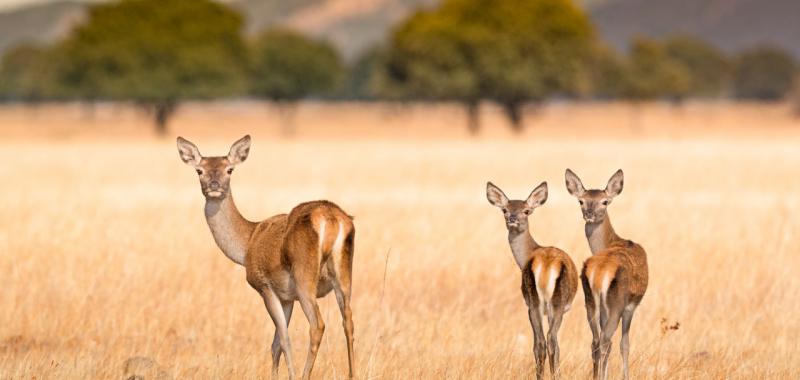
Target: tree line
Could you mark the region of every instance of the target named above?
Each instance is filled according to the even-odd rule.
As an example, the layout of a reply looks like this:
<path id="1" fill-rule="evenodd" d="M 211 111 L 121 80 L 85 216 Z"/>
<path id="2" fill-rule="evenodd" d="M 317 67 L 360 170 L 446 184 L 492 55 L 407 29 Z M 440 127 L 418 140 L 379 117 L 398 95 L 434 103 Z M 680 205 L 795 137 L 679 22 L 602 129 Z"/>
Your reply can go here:
<path id="1" fill-rule="evenodd" d="M 243 35 L 243 18 L 228 6 L 209 0 L 124 0 L 90 6 L 87 20 L 60 41 L 49 46 L 22 44 L 7 50 L 0 61 L 0 99 L 26 102 L 78 100 L 91 104 L 100 100 L 130 101 L 151 113 L 157 132 L 165 134 L 168 121 L 183 100 L 250 97 L 272 100 L 287 115 L 297 101 L 311 96 L 331 99 L 448 101 L 464 105 L 470 131 L 479 131 L 481 101 L 494 101 L 502 108 L 515 132 L 523 130 L 524 107 L 534 107 L 551 98 L 621 99 L 633 102 L 666 99 L 679 104 L 687 98 L 729 97 L 768 100 L 783 99 L 793 93 L 800 99 L 797 63 L 791 55 L 776 47 L 758 46 L 732 56 L 693 36 L 681 35 L 658 39 L 636 39 L 623 54 L 605 46 L 585 13 L 569 0 L 445 0 L 436 8 L 418 11 L 392 30 L 386 42 L 346 64 L 331 44 L 285 29 L 270 29 L 252 37 Z"/>

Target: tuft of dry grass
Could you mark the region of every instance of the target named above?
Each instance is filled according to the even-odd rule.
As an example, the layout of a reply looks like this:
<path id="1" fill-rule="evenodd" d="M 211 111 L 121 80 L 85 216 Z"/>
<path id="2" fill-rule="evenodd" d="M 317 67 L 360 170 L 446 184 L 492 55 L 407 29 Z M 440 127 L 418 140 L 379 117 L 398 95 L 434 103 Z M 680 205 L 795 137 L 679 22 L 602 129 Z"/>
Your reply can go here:
<path id="1" fill-rule="evenodd" d="M 708 108 L 689 109 L 681 116 L 652 109 L 651 123 L 685 132 L 629 131 L 625 110 L 612 105 L 605 113 L 596 105 L 543 111 L 527 136 L 508 138 L 490 112 L 487 136 L 471 140 L 450 129 L 410 125 L 419 135 L 378 125 L 383 110 L 327 107 L 327 120 L 362 120 L 349 128 L 327 130 L 313 103 L 299 117 L 308 130 L 290 140 L 275 139 L 274 130 L 259 129 L 261 110 L 239 105 L 191 108 L 183 112 L 173 128 L 196 141 L 204 154 L 223 154 L 243 130 L 254 134 L 250 158 L 234 173 L 233 190 L 239 208 L 251 221 L 286 211 L 301 201 L 326 197 L 357 217 L 353 308 L 356 328 L 357 375 L 361 379 L 505 379 L 530 377 L 534 368 L 531 331 L 519 289 L 520 277 L 508 247 L 500 213 L 485 201 L 485 181 L 492 180 L 517 199 L 526 196 L 542 179 L 550 183 L 550 200 L 532 215 L 533 234 L 539 242 L 566 250 L 579 266 L 589 255 L 578 206 L 563 187 L 563 171 L 568 166 L 577 172 L 587 186 L 601 187 L 617 167 L 625 170 L 627 186 L 608 211 L 619 234 L 643 245 L 649 256 L 651 285 L 632 323 L 631 377 L 638 379 L 792 379 L 800 377 L 797 343 L 800 338 L 799 263 L 800 135 L 783 126 L 761 133 L 752 110 L 714 105 L 715 119 L 706 129 L 686 131 Z M 227 260 L 216 248 L 203 218 L 203 202 L 194 173 L 180 162 L 172 139 L 156 140 L 140 133 L 142 121 L 132 116 L 115 125 L 103 114 L 90 132 L 71 129 L 81 118 L 59 108 L 51 108 L 37 120 L 25 119 L 25 111 L 4 108 L 0 114 L 10 139 L 0 143 L 0 182 L 7 188 L 0 200 L 0 378 L 121 378 L 136 369 L 168 378 L 264 378 L 270 373 L 269 345 L 274 329 L 257 294 L 245 283 L 244 270 Z M 565 317 L 560 334 L 563 379 L 589 378 L 590 338 L 580 290 L 572 309 Z M 347 372 L 345 341 L 334 297 L 330 295 L 320 302 L 327 328 L 313 377 L 340 380 Z M 308 336 L 305 317 L 297 311 L 290 328 L 298 371 L 305 358 Z M 457 109 L 438 110 L 426 118 L 424 107 L 400 120 L 460 123 Z M 615 378 L 621 373 L 616 336 L 610 370 Z M 232 108 L 244 114 L 235 124 L 223 116 Z M 54 123 L 55 136 L 46 127 L 59 111 L 65 121 Z M 789 120 L 765 115 L 775 125 L 791 125 Z M 599 129 L 580 129 L 593 118 Z M 727 124 L 738 133 L 724 134 Z"/>

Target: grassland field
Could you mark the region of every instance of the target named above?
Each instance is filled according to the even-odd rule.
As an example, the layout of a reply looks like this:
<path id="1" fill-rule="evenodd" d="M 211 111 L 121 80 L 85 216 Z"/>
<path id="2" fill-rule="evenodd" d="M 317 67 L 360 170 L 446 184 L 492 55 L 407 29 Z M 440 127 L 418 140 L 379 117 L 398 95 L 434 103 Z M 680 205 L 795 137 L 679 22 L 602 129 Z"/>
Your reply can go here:
<path id="1" fill-rule="evenodd" d="M 246 283 L 243 269 L 224 257 L 214 243 L 203 216 L 203 200 L 195 173 L 179 160 L 173 139 L 178 134 L 193 140 L 205 155 L 225 155 L 231 142 L 247 132 L 254 137 L 249 159 L 233 174 L 232 190 L 239 208 L 250 221 L 289 211 L 297 203 L 313 199 L 331 199 L 355 216 L 356 234 L 353 301 L 358 379 L 526 379 L 533 375 L 532 335 L 521 293 L 519 272 L 510 253 L 501 214 L 485 200 L 485 182 L 490 179 L 514 198 L 524 198 L 540 181 L 549 181 L 550 197 L 530 218 L 536 241 L 565 249 L 579 266 L 589 255 L 578 204 L 564 189 L 564 168 L 573 168 L 588 186 L 602 188 L 617 167 L 625 171 L 625 189 L 608 210 L 616 231 L 647 249 L 651 285 L 634 319 L 631 335 L 631 374 L 634 379 L 800 379 L 800 169 L 800 121 L 783 105 L 716 103 L 626 105 L 556 103 L 528 111 L 526 133 L 512 136 L 497 108 L 484 106 L 484 131 L 475 138 L 465 133 L 463 113 L 458 106 L 303 103 L 297 111 L 293 137 L 280 136 L 281 118 L 268 106 L 251 102 L 189 104 L 179 110 L 167 138 L 154 137 L 144 114 L 122 105 L 102 104 L 92 111 L 78 105 L 0 106 L 0 313 L 0 379 L 124 379 L 124 363 L 133 357 L 152 364 L 145 378 L 268 378 L 273 326 L 258 295 Z M 590 378 L 590 335 L 580 291 L 560 330 L 562 379 Z M 314 372 L 315 379 L 343 379 L 347 372 L 346 348 L 336 301 L 331 294 L 320 302 L 327 327 Z M 290 326 L 297 371 L 305 359 L 309 330 L 298 308 Z M 609 369 L 613 379 L 622 377 L 617 335 Z"/>

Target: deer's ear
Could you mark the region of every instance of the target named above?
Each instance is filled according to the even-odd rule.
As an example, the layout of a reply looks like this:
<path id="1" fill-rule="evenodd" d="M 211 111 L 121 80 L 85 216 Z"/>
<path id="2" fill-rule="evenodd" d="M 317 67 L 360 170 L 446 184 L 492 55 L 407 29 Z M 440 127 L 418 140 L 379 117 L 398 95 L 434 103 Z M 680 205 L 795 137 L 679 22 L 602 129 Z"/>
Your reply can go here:
<path id="1" fill-rule="evenodd" d="M 228 159 L 231 163 L 235 165 L 245 161 L 248 156 L 249 152 L 251 139 L 249 135 L 246 135 L 234 143 L 231 147 L 228 155 Z"/>
<path id="2" fill-rule="evenodd" d="M 548 197 L 548 186 L 546 182 L 542 182 L 541 184 L 534 189 L 526 200 L 528 207 L 535 208 L 540 206 L 544 204 Z"/>
<path id="3" fill-rule="evenodd" d="M 577 197 L 581 196 L 586 191 L 581 181 L 577 175 L 572 171 L 570 169 L 566 169 L 565 176 L 566 186 L 569 193 L 574 196 Z"/>
<path id="4" fill-rule="evenodd" d="M 181 160 L 188 165 L 193 166 L 198 166 L 202 157 L 198 149 L 194 144 L 187 140 L 181 137 L 177 137 L 177 146 Z"/>
<path id="5" fill-rule="evenodd" d="M 624 177 L 623 172 L 620 168 L 610 179 L 605 189 L 606 194 L 610 197 L 615 197 L 621 193 L 623 189 L 624 181 Z"/>
<path id="6" fill-rule="evenodd" d="M 486 187 L 487 194 L 487 198 L 489 203 L 497 207 L 506 207 L 509 201 L 508 199 L 501 189 L 496 186 L 490 182 L 487 182 L 487 189 Z"/>

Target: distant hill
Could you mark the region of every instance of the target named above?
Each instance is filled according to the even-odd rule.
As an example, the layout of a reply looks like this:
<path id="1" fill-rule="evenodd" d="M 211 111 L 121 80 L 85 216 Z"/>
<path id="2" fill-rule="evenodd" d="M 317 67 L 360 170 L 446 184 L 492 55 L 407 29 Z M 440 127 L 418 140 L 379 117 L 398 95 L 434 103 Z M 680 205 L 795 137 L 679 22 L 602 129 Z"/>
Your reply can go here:
<path id="1" fill-rule="evenodd" d="M 437 4 L 439 0 L 286 0 L 280 1 L 248 0 L 233 1 L 233 6 L 241 11 L 247 18 L 249 31 L 257 31 L 269 26 L 282 25 L 303 31 L 315 37 L 327 39 L 336 45 L 345 57 L 352 57 L 361 51 L 384 40 L 390 29 L 416 9 Z"/>
<path id="2" fill-rule="evenodd" d="M 65 2 L 52 3 L 36 5 L 0 13 L 0 51 L 20 42 L 48 43 L 62 37 L 78 23 L 85 19 L 86 12 L 85 4 L 78 2 Z"/>
<path id="3" fill-rule="evenodd" d="M 698 35 L 731 53 L 758 44 L 768 43 L 787 49 L 800 59 L 800 0 L 616 0 L 590 8 L 591 16 L 604 38 L 619 48 L 625 48 L 632 37 L 639 36 L 648 36 L 657 37 L 680 32 Z"/>
<path id="4" fill-rule="evenodd" d="M 632 37 L 639 36 L 660 36 L 679 32 L 699 35 L 728 51 L 735 51 L 760 43 L 769 43 L 785 48 L 800 57 L 800 0 L 579 0 L 588 10 L 603 37 L 619 48 L 624 49 Z M 242 12 L 247 21 L 247 32 L 253 33 L 266 27 L 280 25 L 290 27 L 333 42 L 347 58 L 352 58 L 365 49 L 383 41 L 393 26 L 418 8 L 434 6 L 440 0 L 229 0 L 231 5 Z M 73 0 L 37 5 L 0 13 L 0 51 L 15 43 L 26 41 L 47 43 L 62 37 L 75 25 L 85 19 L 85 4 Z"/>

